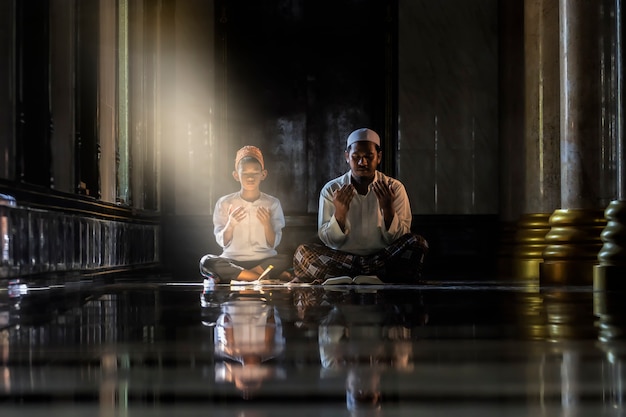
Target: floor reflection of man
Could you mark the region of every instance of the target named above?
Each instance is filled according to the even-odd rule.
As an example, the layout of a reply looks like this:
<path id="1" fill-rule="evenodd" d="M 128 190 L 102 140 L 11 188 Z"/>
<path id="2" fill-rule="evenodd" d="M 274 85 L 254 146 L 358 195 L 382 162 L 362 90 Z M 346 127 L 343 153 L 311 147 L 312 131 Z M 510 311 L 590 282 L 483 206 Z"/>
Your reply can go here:
<path id="1" fill-rule="evenodd" d="M 366 367 L 352 367 L 348 369 L 346 380 L 346 406 L 352 415 L 365 416 L 379 416 L 382 404 L 381 381 L 381 370 L 376 366 L 368 368 Z"/>
<path id="2" fill-rule="evenodd" d="M 399 310 L 386 308 L 377 309 L 372 306 L 335 305 L 320 323 L 318 330 L 318 340 L 322 373 L 322 377 L 341 375 L 345 375 L 346 405 L 352 415 L 366 416 L 376 416 L 380 413 L 383 397 L 381 387 L 381 376 L 385 370 L 407 371 L 412 369 L 412 355 L 411 328 L 403 325 L 394 315 L 400 314 Z"/>
<path id="3" fill-rule="evenodd" d="M 221 305 L 221 313 L 216 323 L 215 330 L 215 352 L 218 357 L 225 359 L 224 363 L 216 365 L 216 378 L 233 382 L 246 399 L 260 388 L 264 380 L 276 375 L 276 367 L 264 363 L 283 353 L 285 342 L 280 319 L 274 307 L 259 299 L 230 300 Z"/>

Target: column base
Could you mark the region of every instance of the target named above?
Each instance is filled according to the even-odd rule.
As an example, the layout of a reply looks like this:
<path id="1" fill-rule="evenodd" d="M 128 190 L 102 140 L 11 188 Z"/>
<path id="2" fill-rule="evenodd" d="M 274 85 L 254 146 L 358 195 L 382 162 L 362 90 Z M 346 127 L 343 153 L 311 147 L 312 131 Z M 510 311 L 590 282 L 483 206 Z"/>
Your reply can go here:
<path id="1" fill-rule="evenodd" d="M 598 255 L 599 264 L 594 270 L 594 289 L 599 291 L 612 290 L 622 290 L 626 289 L 626 201 L 620 200 L 613 200 L 607 207 L 605 211 L 605 216 L 607 220 L 607 224 L 602 232 L 601 237 L 604 244 Z"/>
<path id="2" fill-rule="evenodd" d="M 593 271 L 593 286 L 595 291 L 610 291 L 617 290 L 621 291 L 626 290 L 626 265 L 595 265 Z"/>
<path id="3" fill-rule="evenodd" d="M 544 261 L 540 266 L 540 280 L 541 286 L 550 285 L 591 285 L 594 279 L 594 265 L 593 261 L 584 262 L 576 261 Z"/>
<path id="4" fill-rule="evenodd" d="M 517 230 L 515 236 L 515 247 L 512 268 L 513 277 L 520 279 L 534 281 L 538 281 L 540 274 L 540 266 L 543 261 L 543 251 L 546 246 L 545 236 L 550 230 L 549 220 L 551 215 L 550 213 L 534 213 L 522 215 L 517 225 Z"/>
<path id="5" fill-rule="evenodd" d="M 522 259 L 516 258 L 513 262 L 513 276 L 519 279 L 533 281 L 538 281 L 540 274 L 540 267 L 543 262 L 543 259 Z"/>
<path id="6" fill-rule="evenodd" d="M 602 248 L 601 233 L 606 224 L 604 216 L 604 210 L 598 209 L 561 209 L 555 211 L 550 217 L 550 230 L 545 237 L 547 245 L 543 253 L 544 261 L 540 268 L 540 285 L 593 285 L 594 267 L 598 262 L 598 254 Z"/>

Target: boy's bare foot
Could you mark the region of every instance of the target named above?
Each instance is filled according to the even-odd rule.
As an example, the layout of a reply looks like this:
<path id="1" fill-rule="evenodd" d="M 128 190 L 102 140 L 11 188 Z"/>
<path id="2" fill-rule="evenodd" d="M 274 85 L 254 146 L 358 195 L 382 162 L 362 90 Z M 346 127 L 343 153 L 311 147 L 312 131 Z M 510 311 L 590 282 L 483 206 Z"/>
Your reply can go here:
<path id="1" fill-rule="evenodd" d="M 205 286 L 212 283 L 212 284 L 216 284 L 220 282 L 219 276 L 212 272 L 203 268 L 201 268 L 201 275 L 203 276 L 204 280 L 204 284 Z"/>
<path id="2" fill-rule="evenodd" d="M 245 269 L 240 272 L 241 273 L 237 276 L 237 280 L 242 281 L 255 281 L 259 278 L 260 274 L 254 269 L 249 270 Z"/>
<path id="3" fill-rule="evenodd" d="M 205 274 L 203 283 L 205 287 L 208 286 L 215 285 L 213 284 L 218 284 L 220 281 L 218 277 L 213 275 L 209 276 L 206 276 Z"/>

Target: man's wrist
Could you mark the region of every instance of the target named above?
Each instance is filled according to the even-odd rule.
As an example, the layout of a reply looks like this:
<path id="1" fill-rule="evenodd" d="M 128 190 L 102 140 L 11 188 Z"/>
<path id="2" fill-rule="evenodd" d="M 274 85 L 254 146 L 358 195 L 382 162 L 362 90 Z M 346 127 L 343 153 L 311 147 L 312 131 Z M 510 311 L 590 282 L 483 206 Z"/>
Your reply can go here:
<path id="1" fill-rule="evenodd" d="M 337 214 L 335 214 L 334 217 L 337 224 L 343 233 L 344 231 L 345 233 L 346 223 L 346 216 L 337 216 Z"/>

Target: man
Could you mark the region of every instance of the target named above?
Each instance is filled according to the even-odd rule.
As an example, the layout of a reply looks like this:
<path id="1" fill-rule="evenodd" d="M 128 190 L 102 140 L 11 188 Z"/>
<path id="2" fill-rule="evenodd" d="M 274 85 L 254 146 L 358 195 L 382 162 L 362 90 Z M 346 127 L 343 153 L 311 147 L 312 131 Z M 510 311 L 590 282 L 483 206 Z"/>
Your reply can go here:
<path id="1" fill-rule="evenodd" d="M 350 171 L 328 182 L 320 192 L 318 219 L 318 235 L 324 245 L 316 244 L 303 244 L 298 247 L 294 255 L 294 271 L 298 281 L 321 282 L 327 278 L 342 275 L 375 275 L 385 282 L 404 283 L 416 281 L 420 276 L 424 256 L 428 249 L 428 244 L 423 238 L 410 232 L 412 215 L 406 190 L 401 182 L 376 170 L 382 159 L 379 135 L 371 129 L 361 128 L 352 132 L 347 139 L 345 158 L 350 167 Z"/>

